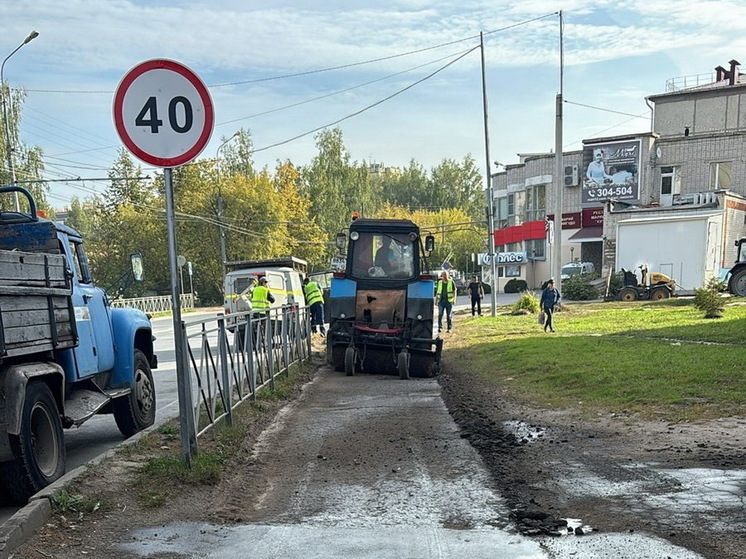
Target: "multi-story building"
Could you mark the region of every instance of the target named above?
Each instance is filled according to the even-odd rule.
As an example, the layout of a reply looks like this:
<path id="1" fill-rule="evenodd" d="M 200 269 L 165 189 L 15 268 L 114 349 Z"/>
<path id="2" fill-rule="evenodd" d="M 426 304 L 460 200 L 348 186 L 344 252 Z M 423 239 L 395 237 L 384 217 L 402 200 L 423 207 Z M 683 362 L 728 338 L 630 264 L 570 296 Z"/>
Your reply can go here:
<path id="1" fill-rule="evenodd" d="M 728 69 L 717 67 L 712 79 L 691 87 L 682 79 L 670 81 L 666 92 L 645 98 L 653 113 L 651 132 L 586 140 L 582 150 L 563 153 L 562 208 L 556 208 L 555 154 L 519 154 L 519 162 L 493 175 L 495 238 L 498 266 L 498 290 L 512 277 L 524 278 L 530 287 L 537 287 L 552 274 L 550 241 L 561 236 L 562 264 L 572 261 L 591 262 L 602 274 L 646 264 L 651 272 L 660 271 L 675 278 L 683 291 L 694 291 L 711 275 L 719 275 L 735 261 L 734 240 L 746 234 L 746 76 L 738 72 L 739 63 L 733 60 Z M 551 231 L 558 222 L 556 215 L 561 215 L 561 234 L 553 236 Z"/>

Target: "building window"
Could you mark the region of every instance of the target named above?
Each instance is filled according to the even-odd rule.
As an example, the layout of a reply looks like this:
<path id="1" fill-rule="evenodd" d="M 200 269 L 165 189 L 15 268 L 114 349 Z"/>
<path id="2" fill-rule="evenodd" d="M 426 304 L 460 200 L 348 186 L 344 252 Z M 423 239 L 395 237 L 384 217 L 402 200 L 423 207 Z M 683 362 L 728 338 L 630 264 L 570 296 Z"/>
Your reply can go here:
<path id="1" fill-rule="evenodd" d="M 678 168 L 673 166 L 663 166 L 661 169 L 661 179 L 660 190 L 662 196 L 681 194 L 680 182 L 681 184 Z"/>
<path id="2" fill-rule="evenodd" d="M 536 239 L 532 240 L 526 240 L 525 243 L 527 258 L 532 259 L 530 260 L 538 259 L 542 260 L 546 258 L 545 247 L 546 243 L 546 239 Z"/>
<path id="3" fill-rule="evenodd" d="M 731 187 L 732 181 L 732 161 L 727 161 L 723 162 L 710 163 L 710 190 L 727 189 Z"/>
<path id="4" fill-rule="evenodd" d="M 526 189 L 526 204 L 525 221 L 534 221 L 543 220 L 546 215 L 546 185 L 535 185 Z"/>
<path id="5" fill-rule="evenodd" d="M 508 223 L 508 197 L 502 197 L 497 199 L 497 219 L 495 225 L 495 229 L 502 229 L 506 227 Z"/>

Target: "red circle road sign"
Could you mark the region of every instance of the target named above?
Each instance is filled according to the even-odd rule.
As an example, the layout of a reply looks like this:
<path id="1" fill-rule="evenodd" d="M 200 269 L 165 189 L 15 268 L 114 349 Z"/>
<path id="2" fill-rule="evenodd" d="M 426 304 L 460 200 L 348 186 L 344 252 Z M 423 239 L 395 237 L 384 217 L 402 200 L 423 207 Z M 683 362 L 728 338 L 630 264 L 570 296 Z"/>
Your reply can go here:
<path id="1" fill-rule="evenodd" d="M 175 61 L 163 59 L 155 59 L 140 63 L 129 71 L 120 82 L 114 95 L 113 112 L 115 127 L 120 138 L 129 151 L 140 160 L 152 165 L 162 167 L 175 167 L 195 159 L 208 143 L 214 127 L 214 113 L 212 101 L 205 85 L 189 68 Z"/>

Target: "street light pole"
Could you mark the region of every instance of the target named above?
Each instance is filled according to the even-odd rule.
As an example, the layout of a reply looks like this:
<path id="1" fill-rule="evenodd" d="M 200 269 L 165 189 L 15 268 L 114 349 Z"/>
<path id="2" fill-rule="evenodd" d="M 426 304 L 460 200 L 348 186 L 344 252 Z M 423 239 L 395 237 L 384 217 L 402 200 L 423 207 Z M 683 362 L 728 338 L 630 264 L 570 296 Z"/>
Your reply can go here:
<path id="1" fill-rule="evenodd" d="M 233 135 L 220 144 L 216 151 L 216 164 L 218 188 L 218 213 L 219 233 L 220 245 L 221 267 L 221 281 L 224 281 L 226 273 L 226 262 L 227 258 L 225 228 L 223 218 L 223 205 L 224 203 L 222 195 L 222 180 L 220 170 L 220 151 L 226 144 L 239 135 L 239 131 L 236 131 Z"/>
<path id="2" fill-rule="evenodd" d="M 7 103 L 6 98 L 10 96 L 10 87 L 8 84 L 7 92 L 7 96 L 5 95 L 5 91 L 2 91 L 2 112 L 4 124 L 5 142 L 5 148 L 8 167 L 11 175 L 11 183 L 14 187 L 16 183 L 16 178 L 12 152 L 14 148 L 11 145 L 11 138 L 8 118 Z M 19 50 L 26 44 L 38 36 L 38 32 L 32 31 L 19 46 L 14 49 L 9 55 L 7 55 L 0 66 L 0 87 L 4 87 L 5 83 L 4 78 L 4 67 L 6 62 Z M 20 212 L 20 205 L 17 191 L 14 194 L 14 211 Z"/>

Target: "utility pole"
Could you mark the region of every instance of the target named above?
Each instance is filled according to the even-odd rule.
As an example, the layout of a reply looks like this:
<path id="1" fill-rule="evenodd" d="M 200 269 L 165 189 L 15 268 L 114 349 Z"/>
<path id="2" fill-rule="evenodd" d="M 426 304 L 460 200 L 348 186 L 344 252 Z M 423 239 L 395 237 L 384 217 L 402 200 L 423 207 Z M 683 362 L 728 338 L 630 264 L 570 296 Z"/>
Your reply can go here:
<path id="1" fill-rule="evenodd" d="M 11 185 L 16 186 L 16 177 L 13 156 L 14 146 L 11 138 L 8 111 L 6 106 L 10 99 L 10 87 L 8 84 L 6 97 L 5 91 L 0 91 L 2 94 L 2 114 L 4 123 L 5 143 L 5 148 L 8 167 L 11 175 Z M 4 77 L 4 68 L 7 61 L 19 50 L 26 44 L 37 37 L 39 33 L 33 30 L 24 40 L 24 41 L 9 54 L 5 58 L 0 66 L 0 88 L 3 88 L 5 84 Z M 20 212 L 20 206 L 18 192 L 13 192 L 14 212 Z"/>
<path id="2" fill-rule="evenodd" d="M 559 92 L 556 97 L 555 149 L 555 175 L 554 180 L 555 194 L 554 229 L 554 243 L 552 247 L 552 261 L 551 272 L 557 288 L 561 291 L 562 245 L 562 228 L 563 194 L 564 183 L 563 178 L 564 170 L 562 145 L 563 133 L 563 44 L 562 31 L 563 23 L 561 10 L 559 14 L 560 32 L 560 81 Z"/>
<path id="3" fill-rule="evenodd" d="M 239 131 L 236 131 L 233 135 L 220 144 L 216 151 L 216 164 L 218 188 L 218 213 L 219 233 L 221 268 L 221 283 L 225 280 L 227 255 L 226 244 L 226 238 L 224 222 L 223 218 L 224 204 L 222 193 L 222 179 L 220 169 L 220 151 L 226 144 L 239 135 Z"/>
<path id="4" fill-rule="evenodd" d="M 496 316 L 497 298 L 497 281 L 494 228 L 494 197 L 489 146 L 488 114 L 487 105 L 486 82 L 485 59 L 483 33 L 480 32 L 481 65 L 482 87 L 485 145 L 486 171 L 487 213 L 489 243 L 489 251 L 491 275 L 491 316 Z"/>

